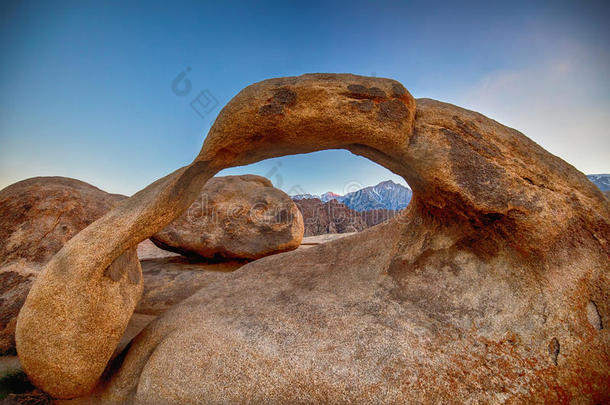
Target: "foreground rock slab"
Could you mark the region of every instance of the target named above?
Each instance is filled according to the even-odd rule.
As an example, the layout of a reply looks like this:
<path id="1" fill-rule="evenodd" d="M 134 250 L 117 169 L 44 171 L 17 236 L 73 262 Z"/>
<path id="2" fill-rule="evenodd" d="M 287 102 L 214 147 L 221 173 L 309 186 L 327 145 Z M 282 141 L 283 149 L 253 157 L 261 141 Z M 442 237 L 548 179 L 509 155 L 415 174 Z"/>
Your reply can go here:
<path id="1" fill-rule="evenodd" d="M 168 257 L 141 261 L 144 283 L 144 290 L 141 298 L 135 310 L 137 313 L 156 316 L 163 313 L 175 305 L 188 298 L 205 286 L 217 279 L 222 279 L 229 273 L 245 265 L 248 261 L 225 261 L 214 263 L 197 261 L 182 257 Z"/>
<path id="2" fill-rule="evenodd" d="M 93 398 L 112 403 L 198 403 L 205 402 L 300 403 L 400 403 L 605 402 L 610 395 L 610 323 L 609 276 L 610 205 L 600 191 L 581 173 L 519 133 L 477 113 L 433 100 L 415 99 L 397 81 L 349 75 L 319 74 L 262 81 L 244 89 L 220 113 L 194 162 L 141 191 L 77 235 L 50 262 L 29 295 L 17 325 L 17 347 L 25 370 L 42 387 L 62 396 L 76 396 L 95 384 L 89 365 L 60 362 L 58 356 L 81 356 L 86 348 L 68 346 L 88 330 L 88 320 L 115 303 L 103 270 L 125 251 L 166 226 L 191 205 L 205 182 L 221 169 L 288 154 L 342 148 L 371 159 L 405 178 L 415 193 L 409 207 L 391 221 L 351 236 L 305 249 L 265 257 L 211 282 L 149 324 L 110 367 L 108 377 L 98 384 Z M 85 307 L 74 292 L 84 288 L 97 288 L 90 295 L 103 298 L 98 308 Z M 62 321 L 77 308 L 67 331 L 44 323 L 45 316 Z M 78 371 L 86 371 L 89 381 L 57 383 L 58 378 Z M 39 304 L 52 290 L 61 304 L 45 312 Z M 57 290 L 54 281 L 61 276 L 66 288 Z M 44 338 L 35 328 L 43 324 Z"/>
<path id="3" fill-rule="evenodd" d="M 197 199 L 182 215 L 163 230 L 151 237 L 152 241 L 161 248 L 188 256 L 216 259 L 257 259 L 268 255 L 296 249 L 300 244 L 303 234 L 303 221 L 301 213 L 288 195 L 282 191 L 273 187 L 272 183 L 264 177 L 252 175 L 214 177 L 206 183 Z"/>
<path id="4" fill-rule="evenodd" d="M 15 344 L 14 335 L 17 315 L 25 300 L 33 281 L 44 266 L 63 246 L 72 237 L 114 207 L 126 196 L 110 194 L 79 180 L 62 177 L 37 177 L 18 182 L 0 191 L 0 354 L 15 354 Z"/>

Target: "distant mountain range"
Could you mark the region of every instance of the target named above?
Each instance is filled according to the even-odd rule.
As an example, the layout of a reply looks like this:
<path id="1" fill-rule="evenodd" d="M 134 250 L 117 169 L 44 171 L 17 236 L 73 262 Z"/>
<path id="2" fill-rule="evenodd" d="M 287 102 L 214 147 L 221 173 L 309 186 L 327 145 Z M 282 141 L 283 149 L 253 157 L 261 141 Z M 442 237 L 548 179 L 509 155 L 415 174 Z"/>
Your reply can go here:
<path id="1" fill-rule="evenodd" d="M 610 174 L 593 174 L 591 175 L 587 175 L 587 176 L 591 182 L 592 181 L 600 190 L 605 191 L 609 191 L 610 189 Z"/>
<path id="2" fill-rule="evenodd" d="M 325 193 L 320 195 L 308 194 L 300 194 L 291 196 L 292 199 L 296 201 L 306 199 L 318 199 L 322 201 L 323 202 L 327 202 L 331 200 L 339 200 L 344 197 L 340 195 L 329 191 Z"/>
<path id="3" fill-rule="evenodd" d="M 409 188 L 389 180 L 380 183 L 374 186 L 365 187 L 359 190 L 347 194 L 343 196 L 332 192 L 328 192 L 321 195 L 301 194 L 292 196 L 292 200 L 314 199 L 318 199 L 325 203 L 331 200 L 336 200 L 342 203 L 349 208 L 359 212 L 379 209 L 394 210 L 400 210 L 406 207 L 409 203 L 412 197 L 412 190 Z M 603 191 L 610 191 L 610 174 L 593 174 L 587 176 L 594 184 Z"/>
<path id="4" fill-rule="evenodd" d="M 369 186 L 342 196 L 335 193 L 329 192 L 319 195 L 303 194 L 292 196 L 292 200 L 313 199 L 318 199 L 323 202 L 327 202 L 331 200 L 336 200 L 347 206 L 347 207 L 356 211 L 366 211 L 379 209 L 398 210 L 405 208 L 409 203 L 412 197 L 412 190 L 406 187 L 389 180 L 380 183 L 374 186 Z"/>

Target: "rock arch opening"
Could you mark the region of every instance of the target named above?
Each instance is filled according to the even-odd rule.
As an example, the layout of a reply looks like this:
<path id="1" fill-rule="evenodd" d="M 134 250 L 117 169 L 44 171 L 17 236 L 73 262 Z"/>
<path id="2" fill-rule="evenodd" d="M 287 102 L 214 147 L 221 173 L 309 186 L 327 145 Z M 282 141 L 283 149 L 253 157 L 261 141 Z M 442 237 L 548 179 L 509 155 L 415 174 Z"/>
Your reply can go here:
<path id="1" fill-rule="evenodd" d="M 275 187 L 281 189 L 291 197 L 303 216 L 305 227 L 305 237 L 336 233 L 340 234 L 358 232 L 396 217 L 410 203 L 412 191 L 404 179 L 369 159 L 354 154 L 342 149 L 321 151 L 264 160 L 260 162 L 241 167 L 222 170 L 217 176 L 252 174 L 261 175 L 271 181 Z"/>

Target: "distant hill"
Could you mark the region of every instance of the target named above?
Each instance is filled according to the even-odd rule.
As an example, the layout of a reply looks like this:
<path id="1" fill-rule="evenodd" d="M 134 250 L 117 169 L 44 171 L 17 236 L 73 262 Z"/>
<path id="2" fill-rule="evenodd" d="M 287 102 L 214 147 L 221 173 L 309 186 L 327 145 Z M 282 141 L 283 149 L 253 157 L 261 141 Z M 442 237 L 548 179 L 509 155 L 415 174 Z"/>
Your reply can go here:
<path id="1" fill-rule="evenodd" d="M 374 186 L 369 186 L 343 196 L 330 192 L 325 193 L 320 196 L 308 194 L 304 194 L 292 196 L 292 199 L 296 201 L 304 199 L 318 199 L 323 202 L 327 202 L 331 200 L 337 200 L 352 209 L 360 212 L 364 211 L 384 209 L 389 210 L 400 210 L 406 207 L 409 203 L 412 197 L 412 190 L 406 187 L 389 180 L 380 183 Z"/>
<path id="2" fill-rule="evenodd" d="M 382 209 L 365 211 L 361 212 L 351 209 L 342 203 L 334 199 L 324 202 L 317 198 L 302 198 L 294 201 L 302 214 L 304 222 L 304 236 L 306 237 L 331 233 L 345 233 L 358 232 L 370 227 L 389 220 L 398 214 L 398 211 Z"/>
<path id="3" fill-rule="evenodd" d="M 591 175 L 587 175 L 587 176 L 591 182 L 592 181 L 600 190 L 605 191 L 610 191 L 610 174 L 593 174 Z"/>

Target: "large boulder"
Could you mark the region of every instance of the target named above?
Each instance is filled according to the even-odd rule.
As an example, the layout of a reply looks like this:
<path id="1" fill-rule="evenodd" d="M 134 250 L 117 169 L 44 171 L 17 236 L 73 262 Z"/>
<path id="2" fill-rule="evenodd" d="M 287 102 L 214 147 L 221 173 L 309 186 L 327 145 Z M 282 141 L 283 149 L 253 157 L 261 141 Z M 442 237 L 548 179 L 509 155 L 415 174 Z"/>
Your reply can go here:
<path id="1" fill-rule="evenodd" d="M 14 334 L 17 315 L 23 304 L 33 281 L 46 263 L 56 254 L 69 239 L 114 207 L 126 196 L 107 193 L 82 181 L 63 177 L 37 177 L 21 181 L 11 185 L 0 191 L 0 266 L 0 354 L 11 354 L 15 352 Z"/>
<path id="2" fill-rule="evenodd" d="M 269 403 L 424 402 L 464 403 L 537 402 L 603 403 L 610 395 L 610 301 L 609 297 L 610 203 L 584 175 L 519 133 L 479 114 L 430 99 L 414 100 L 401 84 L 392 80 L 349 75 L 317 74 L 263 81 L 243 89 L 220 113 L 194 163 L 152 184 L 74 237 L 48 265 L 32 289 L 18 320 L 17 345 L 25 370 L 39 386 L 55 395 L 76 396 L 85 391 L 67 377 L 78 371 L 94 377 L 87 363 L 61 360 L 82 354 L 70 345 L 91 329 L 89 319 L 116 302 L 100 275 L 126 249 L 164 228 L 194 201 L 205 182 L 223 168 L 287 154 L 341 148 L 369 158 L 404 177 L 415 193 L 408 208 L 389 222 L 333 242 L 259 259 L 216 279 L 148 325 L 108 369 L 109 374 L 93 396 L 107 402 L 138 403 L 265 402 Z M 88 308 L 74 287 L 91 288 L 103 305 Z M 42 310 L 52 290 L 59 305 Z M 66 287 L 58 290 L 55 280 L 61 277 Z"/>
<path id="3" fill-rule="evenodd" d="M 301 214 L 289 196 L 281 190 L 274 188 L 271 182 L 264 177 L 253 175 L 214 177 L 206 183 L 197 199 L 181 216 L 150 239 L 161 248 L 188 256 L 193 256 L 211 259 L 257 259 L 268 255 L 296 249 L 300 244 L 303 234 L 303 220 Z"/>

